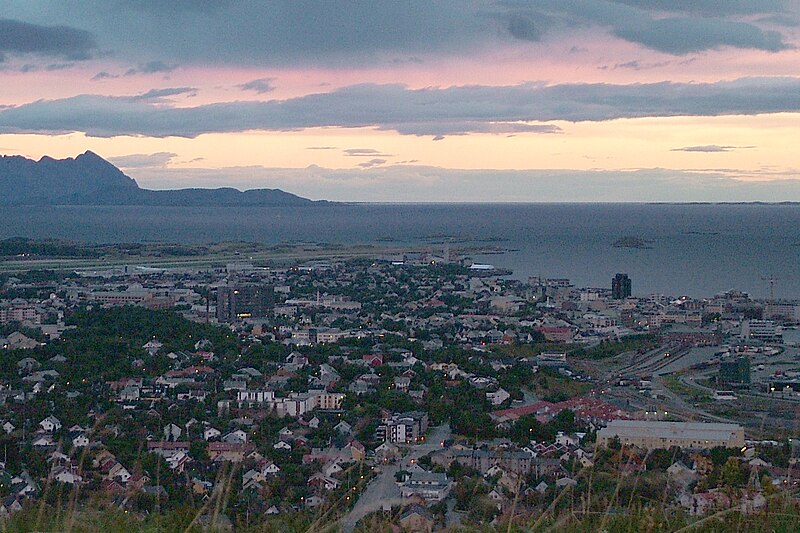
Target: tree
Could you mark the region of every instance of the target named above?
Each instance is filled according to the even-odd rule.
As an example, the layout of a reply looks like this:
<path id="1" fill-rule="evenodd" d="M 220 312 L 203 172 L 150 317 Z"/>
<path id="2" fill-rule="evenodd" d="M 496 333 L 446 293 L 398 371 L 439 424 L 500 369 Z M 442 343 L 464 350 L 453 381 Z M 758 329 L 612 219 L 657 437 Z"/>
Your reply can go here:
<path id="1" fill-rule="evenodd" d="M 720 475 L 720 483 L 726 488 L 729 495 L 733 495 L 737 489 L 741 487 L 746 479 L 746 472 L 743 472 L 741 466 L 741 462 L 734 457 L 730 457 L 722 467 Z"/>
<path id="2" fill-rule="evenodd" d="M 200 440 L 193 440 L 190 444 L 189 454 L 191 458 L 197 461 L 203 462 L 208 458 L 207 449 L 207 442 Z"/>

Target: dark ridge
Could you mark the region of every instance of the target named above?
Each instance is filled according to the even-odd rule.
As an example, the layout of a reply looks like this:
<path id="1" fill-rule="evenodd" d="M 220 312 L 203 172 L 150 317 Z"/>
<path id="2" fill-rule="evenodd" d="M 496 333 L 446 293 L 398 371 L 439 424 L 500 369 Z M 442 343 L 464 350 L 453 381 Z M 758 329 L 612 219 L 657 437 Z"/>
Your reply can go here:
<path id="1" fill-rule="evenodd" d="M 0 205 L 53 206 L 57 205 L 180 206 L 190 207 L 205 206 L 302 206 L 328 202 L 317 202 L 277 189 L 257 189 L 242 191 L 233 188 L 161 190 L 141 189 L 137 183 L 112 164 L 90 150 L 76 157 L 59 160 L 46 156 L 37 161 L 20 156 L 0 156 Z"/>

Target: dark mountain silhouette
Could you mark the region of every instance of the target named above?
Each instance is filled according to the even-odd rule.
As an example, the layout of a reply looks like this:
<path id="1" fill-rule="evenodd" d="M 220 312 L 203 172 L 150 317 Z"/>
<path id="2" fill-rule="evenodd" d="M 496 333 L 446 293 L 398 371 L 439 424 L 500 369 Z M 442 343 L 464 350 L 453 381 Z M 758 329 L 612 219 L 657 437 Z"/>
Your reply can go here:
<path id="1" fill-rule="evenodd" d="M 21 156 L 0 156 L 0 205 L 137 205 L 160 206 L 289 206 L 310 205 L 316 202 L 276 189 L 258 189 L 242 191 L 231 188 L 205 189 L 153 190 L 139 188 L 137 183 L 112 164 L 89 150 L 77 157 L 58 160 L 44 156 L 38 162 Z"/>

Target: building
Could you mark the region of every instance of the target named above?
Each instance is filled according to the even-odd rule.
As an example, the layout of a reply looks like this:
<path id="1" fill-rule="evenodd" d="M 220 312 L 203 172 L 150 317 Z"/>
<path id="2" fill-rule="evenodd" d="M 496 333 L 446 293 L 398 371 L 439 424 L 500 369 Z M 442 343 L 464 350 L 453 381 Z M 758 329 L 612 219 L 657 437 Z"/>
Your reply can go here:
<path id="1" fill-rule="evenodd" d="M 632 284 L 630 279 L 626 273 L 617 273 L 615 277 L 612 280 L 612 299 L 624 299 L 630 297 L 632 294 Z"/>
<path id="2" fill-rule="evenodd" d="M 428 415 L 422 412 L 414 411 L 412 412 L 394 414 L 384 419 L 382 423 L 378 428 L 376 433 L 378 438 L 391 443 L 409 444 L 421 442 L 424 438 L 424 435 L 428 428 Z"/>
<path id="3" fill-rule="evenodd" d="M 542 352 L 535 359 L 536 363 L 540 366 L 559 368 L 567 368 L 568 366 L 566 352 Z"/>
<path id="4" fill-rule="evenodd" d="M 490 449 L 449 447 L 450 448 L 436 452 L 431 457 L 433 463 L 448 469 L 454 461 L 465 467 L 473 468 L 482 474 L 486 474 L 492 467 L 497 466 L 508 472 L 523 475 L 533 472 L 536 477 L 552 474 L 560 469 L 560 460 L 556 458 L 537 457 L 527 451 L 515 449 Z"/>
<path id="5" fill-rule="evenodd" d="M 219 287 L 217 293 L 217 319 L 221 322 L 235 322 L 250 318 L 261 318 L 269 316 L 274 302 L 274 290 L 272 286 L 261 284 L 239 284 Z"/>
<path id="6" fill-rule="evenodd" d="M 779 321 L 783 321 L 797 324 L 800 323 L 800 303 L 796 302 L 770 301 L 766 303 L 763 314 L 764 318 Z"/>
<path id="7" fill-rule="evenodd" d="M 782 330 L 771 320 L 746 320 L 742 322 L 741 335 L 742 338 L 759 340 L 769 342 L 778 342 L 782 341 Z"/>
<path id="8" fill-rule="evenodd" d="M 741 384 L 750 384 L 750 362 L 749 358 L 745 356 L 740 357 L 729 357 L 723 358 L 720 362 L 720 368 L 718 376 L 720 383 Z"/>
<path id="9" fill-rule="evenodd" d="M 699 328 L 681 324 L 677 324 L 672 326 L 667 330 L 662 333 L 661 337 L 666 342 L 680 344 L 686 346 L 710 346 L 719 345 L 722 341 L 722 335 L 720 331 L 707 328 Z"/>
<path id="10" fill-rule="evenodd" d="M 401 487 L 401 493 L 404 500 L 409 500 L 416 497 L 423 499 L 426 502 L 437 502 L 446 498 L 450 491 L 452 484 L 447 474 L 422 471 L 414 471 Z"/>
<path id="11" fill-rule="evenodd" d="M 210 461 L 225 462 L 241 462 L 250 454 L 255 451 L 255 446 L 251 443 L 238 443 L 216 442 L 209 442 L 207 450 Z"/>
<path id="12" fill-rule="evenodd" d="M 401 528 L 406 531 L 424 532 L 428 532 L 432 531 L 435 522 L 431 513 L 425 508 L 417 504 L 413 504 L 406 509 L 401 515 L 399 520 Z"/>
<path id="13" fill-rule="evenodd" d="M 5 325 L 14 322 L 21 322 L 26 321 L 36 324 L 40 324 L 41 319 L 39 313 L 34 306 L 27 303 L 14 305 L 0 305 L 0 325 Z"/>
<path id="14" fill-rule="evenodd" d="M 597 444 L 607 446 L 617 438 L 624 445 L 629 445 L 647 449 L 667 449 L 673 446 L 694 449 L 709 449 L 719 446 L 731 448 L 738 448 L 744 446 L 744 431 L 741 425 L 735 424 L 713 423 L 673 422 L 626 420 L 612 420 L 606 427 L 601 429 L 597 435 Z"/>

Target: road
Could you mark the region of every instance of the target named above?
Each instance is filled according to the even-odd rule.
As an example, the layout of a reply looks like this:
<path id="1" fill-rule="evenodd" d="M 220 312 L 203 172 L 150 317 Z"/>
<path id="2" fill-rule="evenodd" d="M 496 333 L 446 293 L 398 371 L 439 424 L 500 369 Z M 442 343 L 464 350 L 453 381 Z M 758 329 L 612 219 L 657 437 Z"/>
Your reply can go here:
<path id="1" fill-rule="evenodd" d="M 355 528 L 357 522 L 369 514 L 384 508 L 402 504 L 401 492 L 395 481 L 395 474 L 409 465 L 411 461 L 416 461 L 421 457 L 440 448 L 440 443 L 450 438 L 452 433 L 448 423 L 434 428 L 429 432 L 425 442 L 419 445 L 409 447 L 410 452 L 397 464 L 382 466 L 380 474 L 374 478 L 364 490 L 359 499 L 351 510 L 341 521 L 341 529 L 346 533 L 351 533 Z"/>

